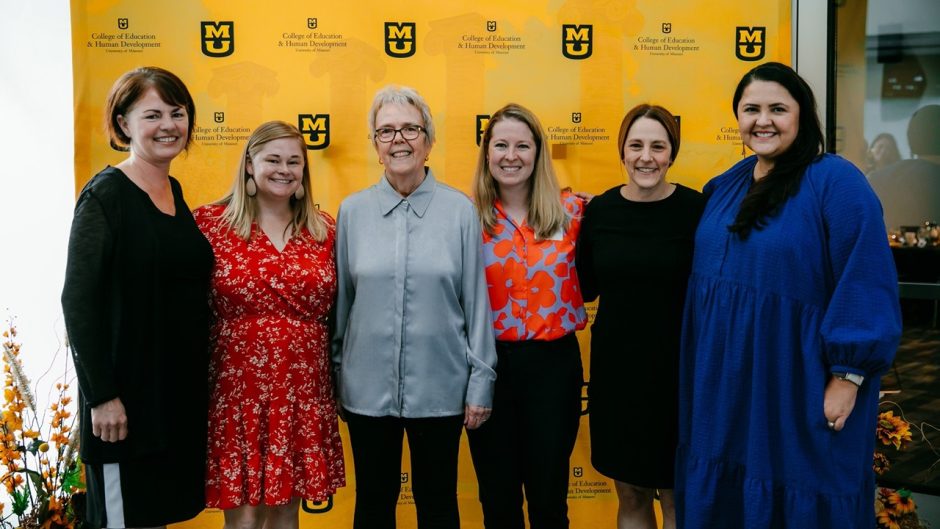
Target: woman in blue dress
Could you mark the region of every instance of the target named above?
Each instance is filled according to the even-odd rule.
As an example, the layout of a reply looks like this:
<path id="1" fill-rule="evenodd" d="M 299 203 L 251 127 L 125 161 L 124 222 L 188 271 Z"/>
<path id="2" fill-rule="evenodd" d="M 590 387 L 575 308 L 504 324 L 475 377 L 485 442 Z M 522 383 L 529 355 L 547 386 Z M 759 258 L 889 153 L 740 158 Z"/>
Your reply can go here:
<path id="1" fill-rule="evenodd" d="M 744 75 L 734 94 L 733 107 L 744 144 L 755 153 L 708 183 L 703 190 L 708 200 L 696 234 L 693 269 L 688 288 L 680 360 L 680 427 L 675 489 L 678 526 L 685 528 L 874 528 L 872 458 L 880 376 L 890 365 L 901 333 L 896 274 L 888 245 L 880 204 L 861 172 L 841 157 L 822 153 L 823 138 L 811 89 L 789 66 L 766 62 Z"/>

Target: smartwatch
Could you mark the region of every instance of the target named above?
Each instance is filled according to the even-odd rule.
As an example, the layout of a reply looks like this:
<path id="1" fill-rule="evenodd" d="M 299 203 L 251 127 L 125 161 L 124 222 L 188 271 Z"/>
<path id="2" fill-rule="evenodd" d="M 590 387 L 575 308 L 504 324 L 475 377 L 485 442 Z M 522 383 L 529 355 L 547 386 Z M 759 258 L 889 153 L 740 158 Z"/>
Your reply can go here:
<path id="1" fill-rule="evenodd" d="M 850 382 L 860 387 L 863 384 L 865 377 L 861 375 L 853 373 L 843 372 L 836 372 L 831 374 L 836 378 Z"/>

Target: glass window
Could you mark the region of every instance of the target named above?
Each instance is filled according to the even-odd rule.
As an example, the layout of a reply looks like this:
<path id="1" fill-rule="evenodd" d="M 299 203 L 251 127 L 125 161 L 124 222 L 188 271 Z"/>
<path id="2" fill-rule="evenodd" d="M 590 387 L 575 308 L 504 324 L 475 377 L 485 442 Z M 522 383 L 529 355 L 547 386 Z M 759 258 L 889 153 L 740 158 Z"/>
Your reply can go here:
<path id="1" fill-rule="evenodd" d="M 836 5 L 836 77 L 835 151 L 853 162 L 864 171 L 883 204 L 886 226 L 897 235 L 924 227 L 925 223 L 940 223 L 940 1 L 931 0 L 837 0 Z"/>

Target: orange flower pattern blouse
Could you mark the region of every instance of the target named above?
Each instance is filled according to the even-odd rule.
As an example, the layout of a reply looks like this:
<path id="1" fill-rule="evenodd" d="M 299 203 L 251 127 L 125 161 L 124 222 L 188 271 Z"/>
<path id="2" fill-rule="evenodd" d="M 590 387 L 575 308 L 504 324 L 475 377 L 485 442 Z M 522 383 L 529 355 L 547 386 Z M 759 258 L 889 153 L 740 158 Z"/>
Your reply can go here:
<path id="1" fill-rule="evenodd" d="M 558 233 L 545 240 L 536 240 L 534 229 L 524 222 L 519 226 L 509 218 L 498 199 L 494 205 L 497 221 L 492 234 L 483 232 L 483 255 L 496 339 L 504 341 L 539 340 L 554 340 L 585 327 L 587 319 L 579 283 L 575 269 L 575 245 L 580 229 L 584 203 L 580 198 L 567 192 L 562 194 L 562 201 L 572 218 L 567 231 Z"/>

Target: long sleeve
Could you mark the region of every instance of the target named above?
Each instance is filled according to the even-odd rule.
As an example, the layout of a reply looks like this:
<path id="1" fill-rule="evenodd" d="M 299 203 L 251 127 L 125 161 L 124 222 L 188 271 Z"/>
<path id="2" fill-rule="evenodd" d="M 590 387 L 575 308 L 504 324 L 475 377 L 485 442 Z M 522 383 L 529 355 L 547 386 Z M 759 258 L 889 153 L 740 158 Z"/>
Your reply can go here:
<path id="1" fill-rule="evenodd" d="M 460 301 L 466 322 L 468 343 L 467 355 L 470 366 L 470 376 L 466 398 L 466 404 L 487 407 L 492 407 L 495 379 L 496 353 L 486 280 L 483 264 L 481 228 L 475 212 L 471 210 L 467 221 L 463 222 L 462 231 L 463 270 Z"/>
<path id="2" fill-rule="evenodd" d="M 355 295 L 355 290 L 349 268 L 348 241 L 348 222 L 341 210 L 337 213 L 335 253 L 337 272 L 337 297 L 333 313 L 333 323 L 331 345 L 331 355 L 332 365 L 335 377 L 334 381 L 338 385 L 341 377 L 338 376 L 341 368 L 343 344 L 350 312 Z"/>
<path id="3" fill-rule="evenodd" d="M 338 393 L 346 410 L 363 415 L 417 418 L 450 416 L 464 413 L 466 404 L 485 406 L 491 404 L 494 380 L 495 348 L 482 260 L 480 228 L 471 201 L 460 192 L 437 182 L 429 172 L 424 182 L 406 198 L 398 194 L 384 177 L 374 186 L 347 197 L 339 208 L 336 251 L 338 288 L 332 346 L 333 366 L 338 378 Z"/>
<path id="4" fill-rule="evenodd" d="M 890 368 L 899 340 L 901 327 L 896 270 L 887 241 L 880 203 L 860 172 L 848 163 L 840 160 L 839 173 L 832 176 L 822 195 L 823 216 L 828 237 L 827 244 L 831 266 L 832 292 L 821 327 L 827 359 L 832 372 L 846 371 L 861 374 L 867 377 L 876 376 Z"/>
<path id="5" fill-rule="evenodd" d="M 591 222 L 592 204 L 588 204 L 584 211 L 580 232 L 576 246 L 576 269 L 583 299 L 586 303 L 595 300 L 599 295 L 594 274 L 593 251 L 591 240 L 593 227 L 593 223 Z"/>
<path id="6" fill-rule="evenodd" d="M 115 377 L 111 346 L 112 334 L 110 330 L 111 317 L 106 309 L 111 261 L 114 250 L 114 228 L 101 203 L 91 190 L 86 190 L 80 197 L 76 206 L 70 234 L 64 290 L 61 297 L 67 331 L 70 341 L 81 392 L 88 406 L 93 407 L 118 396 L 118 386 Z"/>

